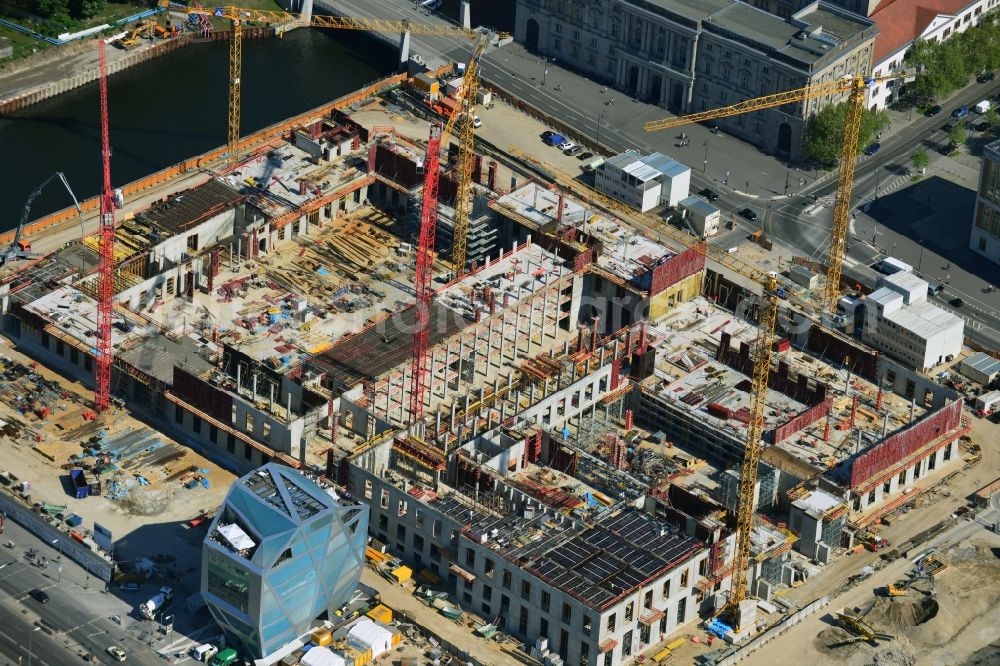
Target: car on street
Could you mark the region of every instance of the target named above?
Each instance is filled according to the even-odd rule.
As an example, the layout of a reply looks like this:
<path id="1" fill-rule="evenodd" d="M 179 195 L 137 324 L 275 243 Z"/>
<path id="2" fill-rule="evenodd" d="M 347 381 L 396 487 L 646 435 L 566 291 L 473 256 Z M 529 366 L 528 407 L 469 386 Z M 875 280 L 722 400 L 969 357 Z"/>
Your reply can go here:
<path id="1" fill-rule="evenodd" d="M 124 592 L 137 592 L 139 589 L 139 584 L 132 582 L 128 583 L 124 583 L 120 585 L 120 590 Z"/>
<path id="2" fill-rule="evenodd" d="M 698 194 L 708 201 L 713 202 L 719 200 L 719 195 L 715 192 L 709 188 L 701 189 Z"/>
<path id="3" fill-rule="evenodd" d="M 578 145 L 573 145 L 566 149 L 564 153 L 569 156 L 575 156 L 579 154 L 583 151 L 582 147 Z"/>
<path id="4" fill-rule="evenodd" d="M 994 72 L 985 72 L 977 77 L 977 83 L 983 83 L 990 82 L 995 80 L 996 76 Z"/>
<path id="5" fill-rule="evenodd" d="M 942 109 L 941 105 L 934 105 L 930 107 L 925 111 L 925 116 L 930 117 L 934 116 L 940 113 Z"/>
<path id="6" fill-rule="evenodd" d="M 974 129 L 979 132 L 984 132 L 990 129 L 990 123 L 986 121 L 981 121 L 973 126 L 973 130 Z"/>
<path id="7" fill-rule="evenodd" d="M 963 307 L 964 303 L 963 299 L 959 298 L 953 298 L 947 302 L 954 307 L 959 308 Z"/>
<path id="8" fill-rule="evenodd" d="M 969 114 L 969 108 L 966 104 L 953 110 L 952 117 L 959 119 L 963 118 Z"/>
<path id="9" fill-rule="evenodd" d="M 37 589 L 32 589 L 28 594 L 39 603 L 43 604 L 48 602 L 50 598 L 48 594 L 42 590 L 35 588 Z"/>
<path id="10" fill-rule="evenodd" d="M 119 662 L 124 662 L 127 658 L 126 652 L 120 647 L 114 645 L 107 648 L 106 652 L 114 659 Z"/>
<path id="11" fill-rule="evenodd" d="M 586 151 L 581 153 L 577 157 L 578 160 L 583 161 L 593 159 L 594 155 L 591 151 Z"/>
<path id="12" fill-rule="evenodd" d="M 739 214 L 742 217 L 750 221 L 754 222 L 758 220 L 758 215 L 755 211 L 748 207 L 740 211 Z"/>
<path id="13" fill-rule="evenodd" d="M 866 155 L 871 156 L 875 155 L 880 149 L 880 143 L 876 142 L 869 145 L 864 151 Z"/>

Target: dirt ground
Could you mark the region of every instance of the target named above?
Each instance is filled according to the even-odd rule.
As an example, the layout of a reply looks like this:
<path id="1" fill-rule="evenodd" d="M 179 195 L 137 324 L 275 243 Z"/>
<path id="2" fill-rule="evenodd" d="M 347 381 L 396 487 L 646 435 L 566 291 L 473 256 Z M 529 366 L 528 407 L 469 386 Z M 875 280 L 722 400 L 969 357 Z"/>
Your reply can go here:
<path id="1" fill-rule="evenodd" d="M 201 530 L 188 530 L 184 522 L 203 513 L 213 513 L 221 504 L 235 476 L 208 459 L 119 409 L 113 409 L 95 426 L 84 418 L 92 392 L 82 384 L 64 379 L 38 364 L 33 370 L 46 379 L 60 379 L 60 387 L 67 397 L 54 406 L 52 413 L 42 419 L 30 412 L 22 415 L 5 403 L 0 404 L 0 418 L 11 424 L 23 423 L 24 429 L 6 428 L 2 440 L 4 454 L 0 469 L 31 483 L 31 500 L 65 506 L 64 515 L 75 513 L 85 520 L 78 530 L 89 534 L 95 521 L 110 530 L 115 541 L 115 560 L 122 561 L 167 554 L 174 559 L 173 569 L 180 578 L 186 576 L 200 561 Z M 143 464 L 155 456 L 157 450 L 139 454 L 133 459 L 117 461 L 117 471 L 102 474 L 105 495 L 76 500 L 69 492 L 67 465 L 72 455 L 82 453 L 84 441 L 103 429 L 106 438 L 121 434 L 128 429 L 147 433 L 158 440 L 164 449 L 175 452 L 173 459 L 155 464 Z M 111 479 L 130 483 L 131 488 L 120 500 L 107 497 Z M 0 353 L 13 361 L 29 364 L 32 360 L 14 349 L 5 340 Z M 189 489 L 184 484 L 196 476 L 208 479 L 207 489 L 199 482 Z M 193 577 L 185 583 L 198 587 Z M 140 475 L 148 485 L 137 482 Z"/>

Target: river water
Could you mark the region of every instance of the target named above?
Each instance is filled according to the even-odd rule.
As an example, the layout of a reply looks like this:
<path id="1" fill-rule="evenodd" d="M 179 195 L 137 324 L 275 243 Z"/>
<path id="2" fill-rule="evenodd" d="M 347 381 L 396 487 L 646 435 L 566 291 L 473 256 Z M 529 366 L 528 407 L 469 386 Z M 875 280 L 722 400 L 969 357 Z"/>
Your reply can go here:
<path id="1" fill-rule="evenodd" d="M 117 74 L 109 79 L 109 102 L 112 184 L 117 187 L 224 144 L 227 136 L 228 42 L 214 42 L 189 46 Z M 243 46 L 241 134 L 248 134 L 341 96 L 395 71 L 396 49 L 380 39 L 363 33 L 298 29 L 279 39 L 247 39 Z M 55 171 L 63 171 L 79 200 L 96 195 L 101 186 L 99 103 L 97 82 L 37 104 L 0 121 L 0 231 L 16 228 L 29 193 Z M 472 0 L 473 24 L 513 30 L 512 0 Z M 71 205 L 71 200 L 58 181 L 53 181 L 32 205 L 30 220 Z M 459 0 L 444 0 L 439 13 L 457 18 Z"/>
<path id="2" fill-rule="evenodd" d="M 116 187 L 226 143 L 228 81 L 228 42 L 214 42 L 188 46 L 108 78 L 112 183 Z M 243 57 L 241 133 L 245 135 L 339 97 L 395 71 L 396 50 L 366 34 L 299 29 L 280 39 L 245 39 Z M 99 95 L 97 82 L 37 104 L 0 121 L 0 231 L 16 228 L 29 193 L 55 171 L 63 171 L 77 197 L 82 200 L 97 194 L 101 186 Z M 53 181 L 32 205 L 30 220 L 72 204 L 71 199 L 58 181 Z"/>

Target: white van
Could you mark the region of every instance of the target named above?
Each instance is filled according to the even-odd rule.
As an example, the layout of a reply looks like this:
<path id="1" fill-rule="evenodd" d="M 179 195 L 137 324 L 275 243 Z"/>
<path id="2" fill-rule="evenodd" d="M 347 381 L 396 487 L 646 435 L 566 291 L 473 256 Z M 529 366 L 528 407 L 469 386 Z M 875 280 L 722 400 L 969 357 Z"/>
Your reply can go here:
<path id="1" fill-rule="evenodd" d="M 991 103 L 987 100 L 983 100 L 974 106 L 974 110 L 976 113 L 981 115 L 986 113 L 991 107 Z"/>
<path id="2" fill-rule="evenodd" d="M 201 662 L 206 662 L 219 652 L 218 648 L 211 644 L 206 643 L 193 648 L 191 652 L 192 657 Z"/>

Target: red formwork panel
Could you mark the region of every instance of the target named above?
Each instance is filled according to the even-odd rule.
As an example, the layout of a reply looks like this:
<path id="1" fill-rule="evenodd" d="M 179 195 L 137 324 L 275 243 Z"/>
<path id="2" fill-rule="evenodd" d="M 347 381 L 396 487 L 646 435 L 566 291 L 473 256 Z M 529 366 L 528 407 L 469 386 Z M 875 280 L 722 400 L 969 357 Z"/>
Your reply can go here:
<path id="1" fill-rule="evenodd" d="M 827 398 L 826 400 L 800 413 L 785 423 L 777 427 L 773 432 L 773 443 L 777 444 L 785 440 L 792 435 L 814 423 L 828 414 L 832 403 L 832 398 Z"/>
<path id="2" fill-rule="evenodd" d="M 886 469 L 906 458 L 922 447 L 961 426 L 962 400 L 958 400 L 888 437 L 854 460 L 851 469 L 850 486 L 856 487 Z"/>
<path id="3" fill-rule="evenodd" d="M 704 269 L 705 265 L 705 251 L 700 242 L 699 244 L 665 261 L 653 269 L 649 290 L 651 296 L 659 293 L 679 281 Z"/>

